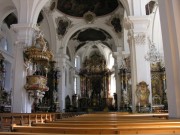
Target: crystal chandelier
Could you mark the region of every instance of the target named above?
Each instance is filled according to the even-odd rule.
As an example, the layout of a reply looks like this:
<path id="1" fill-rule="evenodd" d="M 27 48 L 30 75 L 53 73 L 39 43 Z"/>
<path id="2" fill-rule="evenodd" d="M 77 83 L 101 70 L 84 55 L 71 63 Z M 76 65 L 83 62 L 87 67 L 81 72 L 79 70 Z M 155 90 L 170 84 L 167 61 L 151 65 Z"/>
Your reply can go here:
<path id="1" fill-rule="evenodd" d="M 145 59 L 151 63 L 155 63 L 160 62 L 162 61 L 162 57 L 160 53 L 156 48 L 155 44 L 152 42 L 150 42 L 150 49 L 145 56 Z"/>

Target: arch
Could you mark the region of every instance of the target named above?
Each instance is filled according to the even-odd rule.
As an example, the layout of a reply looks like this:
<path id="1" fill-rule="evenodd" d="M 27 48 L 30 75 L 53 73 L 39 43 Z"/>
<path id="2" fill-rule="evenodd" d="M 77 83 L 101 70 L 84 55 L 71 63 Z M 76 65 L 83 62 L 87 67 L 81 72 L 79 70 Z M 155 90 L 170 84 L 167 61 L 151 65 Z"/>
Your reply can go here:
<path id="1" fill-rule="evenodd" d="M 133 13 L 131 13 L 129 5 L 128 0 L 119 0 L 122 4 L 125 9 L 125 10 L 127 14 L 127 16 L 129 16 Z"/>
<path id="2" fill-rule="evenodd" d="M 118 39 L 117 35 L 115 35 L 113 31 L 111 31 L 113 30 L 109 28 L 104 24 L 97 23 L 95 24 L 91 24 L 85 25 L 81 23 L 78 24 L 70 29 L 69 30 L 66 34 L 62 41 L 63 45 L 64 43 L 63 53 L 66 53 L 66 48 L 69 40 L 74 33 L 79 30 L 86 28 L 99 28 L 104 30 L 110 34 L 114 42 L 114 45 L 112 45 L 116 47 L 118 46 L 118 42 L 117 38 Z M 114 48 L 113 46 L 112 48 Z"/>
<path id="3" fill-rule="evenodd" d="M 56 46 L 57 42 L 56 29 L 55 30 L 56 27 L 54 21 L 53 23 L 53 18 L 52 17 L 54 16 L 49 16 L 47 12 L 43 12 L 43 14 L 47 21 L 49 29 L 50 37 L 50 41 L 49 42 L 51 43 L 49 47 L 55 55 L 56 51 Z"/>
<path id="4" fill-rule="evenodd" d="M 33 22 L 37 22 L 38 17 L 40 12 L 44 6 L 48 1 L 49 0 L 40 0 L 35 8 L 34 13 L 32 13 L 33 19 L 32 17 Z"/>
<path id="5" fill-rule="evenodd" d="M 8 15 L 16 10 L 14 7 L 10 6 L 7 7 L 1 10 L 2 16 L 0 18 L 1 18 L 0 21 L 0 26 L 1 26 L 3 21 Z"/>
<path id="6" fill-rule="evenodd" d="M 106 61 L 107 63 L 108 61 L 108 55 L 105 54 L 105 51 L 102 50 L 104 50 L 102 46 L 103 45 L 105 45 L 103 43 L 100 43 L 93 45 L 96 46 L 100 52 L 104 57 Z M 82 61 L 84 61 L 87 55 L 88 57 L 91 51 L 90 50 L 92 46 L 89 46 L 89 43 L 88 43 L 83 46 L 87 48 L 86 49 L 83 54 L 81 58 Z M 106 49 L 110 50 L 108 51 L 112 53 L 112 50 L 111 49 L 107 47 Z M 77 55 L 81 49 L 79 49 L 75 54 L 76 57 Z"/>
<path id="7" fill-rule="evenodd" d="M 32 1 L 26 0 L 13 0 L 13 2 L 16 7 L 18 14 L 18 22 L 23 23 L 29 23 L 36 24 L 38 17 L 39 14 L 41 10 L 48 1 L 49 0 L 30 0 Z"/>

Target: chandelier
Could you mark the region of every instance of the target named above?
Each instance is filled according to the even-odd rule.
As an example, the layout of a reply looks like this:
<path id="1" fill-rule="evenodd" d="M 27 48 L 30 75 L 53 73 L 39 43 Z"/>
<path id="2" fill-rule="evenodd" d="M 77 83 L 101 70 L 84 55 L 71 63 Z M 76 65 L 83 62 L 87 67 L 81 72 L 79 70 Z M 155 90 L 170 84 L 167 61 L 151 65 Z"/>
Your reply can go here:
<path id="1" fill-rule="evenodd" d="M 145 60 L 149 61 L 150 63 L 154 63 L 161 62 L 162 61 L 162 57 L 160 53 L 156 48 L 155 44 L 149 40 L 150 44 L 150 49 L 145 56 Z"/>

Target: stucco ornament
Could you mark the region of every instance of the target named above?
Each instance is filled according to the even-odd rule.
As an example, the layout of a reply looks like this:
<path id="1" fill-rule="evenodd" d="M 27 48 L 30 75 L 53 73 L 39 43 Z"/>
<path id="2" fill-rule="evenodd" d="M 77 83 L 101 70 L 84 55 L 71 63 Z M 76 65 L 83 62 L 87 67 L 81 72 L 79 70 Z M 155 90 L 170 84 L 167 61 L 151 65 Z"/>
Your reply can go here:
<path id="1" fill-rule="evenodd" d="M 66 34 L 68 30 L 72 25 L 72 21 L 65 16 L 60 17 L 56 18 L 57 30 L 57 34 L 59 39 L 60 39 Z"/>
<path id="2" fill-rule="evenodd" d="M 146 40 L 146 34 L 142 32 L 141 33 L 135 34 L 134 37 L 135 44 L 141 45 L 145 44 Z"/>
<path id="3" fill-rule="evenodd" d="M 107 25 L 111 26 L 112 28 L 113 26 L 113 29 L 117 34 L 119 38 L 120 38 L 123 32 L 123 27 L 122 29 L 123 22 L 122 24 L 123 20 L 122 22 L 123 18 L 123 16 L 119 14 L 115 14 L 111 16 L 107 21 Z"/>
<path id="4" fill-rule="evenodd" d="M 87 24 L 88 23 L 93 23 L 95 19 L 96 16 L 95 13 L 94 13 L 90 11 L 86 12 L 83 16 L 83 17 Z"/>

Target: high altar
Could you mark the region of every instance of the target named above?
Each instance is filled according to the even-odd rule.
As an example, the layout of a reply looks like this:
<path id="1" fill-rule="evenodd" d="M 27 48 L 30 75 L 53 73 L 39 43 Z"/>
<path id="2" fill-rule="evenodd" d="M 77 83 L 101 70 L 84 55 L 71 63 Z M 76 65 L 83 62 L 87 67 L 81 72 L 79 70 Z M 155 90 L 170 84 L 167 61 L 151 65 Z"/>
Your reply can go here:
<path id="1" fill-rule="evenodd" d="M 101 111 L 105 109 L 111 110 L 114 109 L 112 105 L 112 101 L 113 99 L 114 98 L 110 97 L 110 78 L 111 72 L 107 67 L 105 59 L 101 56 L 99 54 L 95 53 L 90 58 L 86 58 L 84 62 L 83 66 L 80 70 L 80 74 L 79 72 L 81 85 L 80 87 L 81 89 L 81 97 L 79 100 L 79 108 L 82 110 L 92 109 L 94 111 Z"/>

